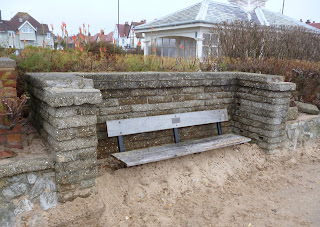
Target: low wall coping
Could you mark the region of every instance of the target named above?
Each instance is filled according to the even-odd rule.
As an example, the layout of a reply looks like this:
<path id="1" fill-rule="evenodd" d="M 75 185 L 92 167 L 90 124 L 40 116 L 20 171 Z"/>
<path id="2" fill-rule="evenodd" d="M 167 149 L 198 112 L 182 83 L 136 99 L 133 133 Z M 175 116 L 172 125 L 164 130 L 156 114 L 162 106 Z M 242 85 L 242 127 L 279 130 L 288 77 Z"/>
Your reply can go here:
<path id="1" fill-rule="evenodd" d="M 13 60 L 9 58 L 0 58 L 0 68 L 15 68 L 16 66 L 16 61 Z"/>
<path id="2" fill-rule="evenodd" d="M 48 155 L 38 155 L 36 156 L 32 155 L 28 155 L 26 156 L 20 156 L 12 158 L 5 160 L 1 160 L 0 165 L 0 178 L 8 177 L 24 173 L 40 171 L 54 168 L 54 158 Z"/>

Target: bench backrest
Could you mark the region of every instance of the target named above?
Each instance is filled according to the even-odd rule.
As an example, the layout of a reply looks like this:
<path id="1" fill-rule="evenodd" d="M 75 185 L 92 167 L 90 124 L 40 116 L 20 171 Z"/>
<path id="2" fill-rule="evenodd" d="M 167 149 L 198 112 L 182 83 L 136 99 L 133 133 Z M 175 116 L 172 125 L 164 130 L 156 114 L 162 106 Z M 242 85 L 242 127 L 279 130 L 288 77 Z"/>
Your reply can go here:
<path id="1" fill-rule="evenodd" d="M 154 116 L 137 118 L 107 121 L 107 127 L 108 137 L 120 136 L 133 134 L 163 130 L 177 128 L 199 125 L 221 122 L 228 121 L 227 109 L 220 109 L 218 110 L 214 110 L 194 112 L 165 115 Z"/>

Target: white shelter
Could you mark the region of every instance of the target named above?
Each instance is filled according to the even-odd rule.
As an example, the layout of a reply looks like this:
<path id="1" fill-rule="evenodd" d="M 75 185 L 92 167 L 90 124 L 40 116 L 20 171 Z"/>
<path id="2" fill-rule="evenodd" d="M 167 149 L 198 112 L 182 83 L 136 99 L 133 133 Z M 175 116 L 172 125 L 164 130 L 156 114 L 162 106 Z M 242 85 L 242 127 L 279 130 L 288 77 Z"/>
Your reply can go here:
<path id="1" fill-rule="evenodd" d="M 138 33 L 144 33 L 145 37 L 144 46 L 144 54 L 149 55 L 156 54 L 160 56 L 177 57 L 197 57 L 201 59 L 205 58 L 208 48 L 210 52 L 214 51 L 215 46 L 209 46 L 209 42 L 215 43 L 215 39 L 214 35 L 210 33 L 212 26 L 223 22 L 232 22 L 237 20 L 246 21 L 250 21 L 257 24 L 267 26 L 273 25 L 278 26 L 284 25 L 291 26 L 302 26 L 306 28 L 311 29 L 308 25 L 299 21 L 286 16 L 280 13 L 273 12 L 264 8 L 266 0 L 229 0 L 230 4 L 220 3 L 208 0 L 203 1 L 189 7 L 156 20 L 150 23 L 138 26 L 134 29 Z"/>

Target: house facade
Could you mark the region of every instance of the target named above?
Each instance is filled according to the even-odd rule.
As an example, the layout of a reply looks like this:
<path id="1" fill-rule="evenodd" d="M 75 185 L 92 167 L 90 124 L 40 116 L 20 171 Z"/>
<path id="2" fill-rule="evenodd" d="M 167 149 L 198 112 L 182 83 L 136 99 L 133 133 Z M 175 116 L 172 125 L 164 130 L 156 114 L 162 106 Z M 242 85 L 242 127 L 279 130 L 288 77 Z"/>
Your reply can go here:
<path id="1" fill-rule="evenodd" d="M 126 21 L 125 24 L 116 24 L 115 27 L 113 34 L 113 40 L 115 40 L 117 45 L 122 47 L 122 48 L 126 50 L 128 49 L 137 48 L 138 44 L 141 44 L 144 39 L 144 37 L 142 33 L 136 33 L 134 29 L 138 26 L 146 23 L 146 20 L 142 20 L 139 22 L 133 22 L 130 24 Z"/>
<path id="2" fill-rule="evenodd" d="M 215 50 L 217 50 L 217 46 L 214 46 L 215 38 L 211 31 L 213 25 L 225 22 L 230 23 L 234 21 L 249 21 L 264 26 L 301 26 L 308 29 L 313 28 L 310 26 L 288 17 L 282 14 L 273 12 L 264 8 L 266 0 L 229 0 L 229 4 L 220 3 L 208 0 L 203 1 L 189 7 L 156 20 L 150 23 L 141 25 L 136 27 L 135 31 L 139 33 L 143 33 L 145 37 L 144 46 L 144 55 L 151 55 L 156 54 L 160 56 L 175 57 L 182 57 L 186 58 L 190 57 L 204 59 L 209 52 L 212 57 Z"/>
<path id="3" fill-rule="evenodd" d="M 13 17 L 9 20 L 2 20 L 0 11 L 0 47 L 11 48 L 24 49 L 25 47 L 30 45 L 39 47 L 54 48 L 53 34 L 49 29 L 47 24 L 41 24 L 31 16 L 27 13 L 21 12 L 18 13 Z"/>

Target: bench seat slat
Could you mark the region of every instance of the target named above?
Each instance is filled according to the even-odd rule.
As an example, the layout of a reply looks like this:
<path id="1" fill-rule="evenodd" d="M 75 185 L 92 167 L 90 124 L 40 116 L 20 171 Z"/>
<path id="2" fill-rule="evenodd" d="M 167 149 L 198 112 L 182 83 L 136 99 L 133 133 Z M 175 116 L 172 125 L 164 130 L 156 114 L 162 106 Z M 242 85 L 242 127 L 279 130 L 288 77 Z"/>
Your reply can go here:
<path id="1" fill-rule="evenodd" d="M 240 144 L 251 141 L 251 139 L 245 137 L 232 134 L 225 134 L 219 136 L 211 137 L 199 140 L 191 141 L 184 142 L 179 144 L 171 144 L 167 145 L 148 148 L 126 152 L 111 154 L 116 158 L 126 164 L 127 167 L 132 166 L 144 164 L 173 158 L 206 151 L 229 146 L 234 145 Z"/>
<path id="2" fill-rule="evenodd" d="M 220 110 L 215 110 L 194 112 L 164 115 L 137 118 L 107 121 L 107 125 L 108 137 L 119 136 L 148 132 L 163 130 L 168 129 L 184 127 L 214 123 L 228 121 L 228 115 L 226 109 L 218 109 Z"/>

